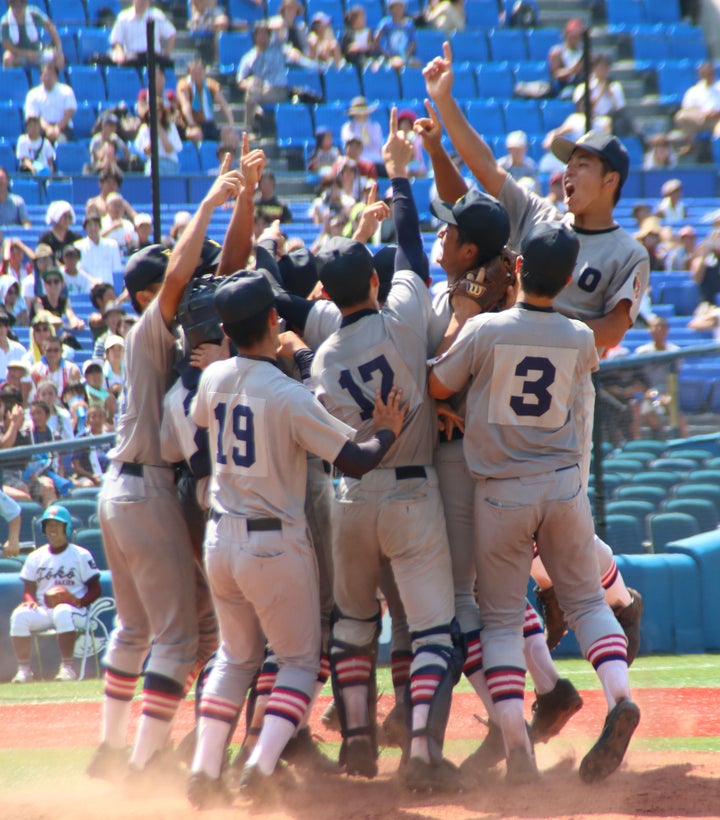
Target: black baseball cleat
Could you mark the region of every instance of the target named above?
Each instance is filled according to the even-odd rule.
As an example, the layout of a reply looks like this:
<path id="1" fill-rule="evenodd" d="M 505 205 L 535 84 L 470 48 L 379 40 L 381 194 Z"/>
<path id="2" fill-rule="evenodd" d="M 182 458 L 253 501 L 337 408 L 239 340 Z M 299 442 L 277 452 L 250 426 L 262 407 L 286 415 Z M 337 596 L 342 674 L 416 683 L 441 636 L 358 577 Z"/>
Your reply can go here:
<path id="1" fill-rule="evenodd" d="M 86 772 L 89 777 L 104 780 L 115 783 L 122 781 L 128 772 L 129 758 L 130 754 L 127 748 L 115 748 L 103 742 L 95 751 L 87 767 Z"/>
<path id="2" fill-rule="evenodd" d="M 506 755 L 502 731 L 496 722 L 488 721 L 488 733 L 478 748 L 464 760 L 459 769 L 464 773 L 473 776 L 481 775 L 504 759 Z"/>
<path id="3" fill-rule="evenodd" d="M 247 797 L 256 802 L 261 803 L 272 802 L 280 798 L 282 794 L 295 787 L 295 782 L 284 764 L 278 762 L 274 771 L 268 775 L 264 774 L 257 765 L 246 765 L 242 771 L 239 786 L 241 796 Z"/>
<path id="4" fill-rule="evenodd" d="M 633 599 L 630 604 L 624 607 L 619 605 L 613 607 L 613 612 L 616 618 L 623 630 L 627 638 L 628 643 L 627 650 L 627 662 L 629 667 L 632 664 L 640 648 L 640 627 L 644 604 L 642 596 L 638 591 L 628 587 L 628 591 L 631 595 Z"/>
<path id="5" fill-rule="evenodd" d="M 301 769 L 323 774 L 340 774 L 342 770 L 339 764 L 324 754 L 314 740 L 308 727 L 304 727 L 298 731 L 296 735 L 288 741 L 280 757 L 287 763 Z"/>
<path id="6" fill-rule="evenodd" d="M 640 711 L 638 706 L 632 701 L 626 698 L 621 698 L 607 716 L 602 733 L 594 745 L 582 760 L 579 771 L 581 779 L 588 784 L 605 779 L 617 769 L 622 761 L 632 736 L 640 720 Z"/>
<path id="7" fill-rule="evenodd" d="M 534 754 L 532 751 L 528 751 L 524 746 L 510 748 L 507 759 L 506 782 L 510 785 L 516 786 L 537 783 L 540 779 L 540 774 L 538 770 Z"/>
<path id="8" fill-rule="evenodd" d="M 410 757 L 403 771 L 403 779 L 407 788 L 415 792 L 430 793 L 434 792 L 443 793 L 458 793 L 466 790 L 467 784 L 460 769 L 446 759 L 442 759 L 439 763 L 428 762 L 418 757 Z"/>
<path id="9" fill-rule="evenodd" d="M 203 772 L 199 772 L 190 775 L 187 786 L 187 796 L 189 801 L 194 808 L 202 810 L 227 808 L 232 802 L 232 797 L 220 778 L 215 779 Z"/>
<path id="10" fill-rule="evenodd" d="M 345 771 L 349 775 L 361 776 L 370 779 L 374 778 L 378 772 L 377 760 L 375 750 L 372 742 L 369 737 L 357 737 L 349 740 L 346 746 L 344 760 Z"/>
<path id="11" fill-rule="evenodd" d="M 582 708 L 583 700 L 569 679 L 560 678 L 553 689 L 548 693 L 536 695 L 536 699 L 532 706 L 533 717 L 529 727 L 530 740 L 534 743 L 544 743 L 559 733 L 572 716 Z"/>
<path id="12" fill-rule="evenodd" d="M 409 744 L 409 734 L 407 722 L 407 712 L 405 704 L 400 701 L 395 704 L 383 722 L 382 726 L 385 745 L 393 747 L 398 747 L 405 750 Z"/>

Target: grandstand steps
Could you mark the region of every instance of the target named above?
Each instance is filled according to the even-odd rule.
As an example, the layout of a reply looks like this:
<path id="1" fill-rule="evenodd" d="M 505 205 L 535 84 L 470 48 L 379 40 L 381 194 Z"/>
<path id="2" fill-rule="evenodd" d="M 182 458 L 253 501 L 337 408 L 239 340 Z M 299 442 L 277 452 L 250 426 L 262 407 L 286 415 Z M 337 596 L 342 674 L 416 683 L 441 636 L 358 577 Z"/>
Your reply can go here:
<path id="1" fill-rule="evenodd" d="M 588 0 L 539 0 L 540 22 L 543 27 L 553 26 L 562 29 L 569 18 L 580 18 L 585 25 L 590 25 L 592 21 L 592 3 Z"/>

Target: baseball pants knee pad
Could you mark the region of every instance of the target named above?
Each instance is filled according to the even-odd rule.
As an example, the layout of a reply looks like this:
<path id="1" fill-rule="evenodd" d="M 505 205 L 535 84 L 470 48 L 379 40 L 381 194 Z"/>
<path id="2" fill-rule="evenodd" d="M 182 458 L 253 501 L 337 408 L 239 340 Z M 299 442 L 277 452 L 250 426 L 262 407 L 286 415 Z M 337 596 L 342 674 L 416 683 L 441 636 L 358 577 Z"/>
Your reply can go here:
<path id="1" fill-rule="evenodd" d="M 340 722 L 343 740 L 340 755 L 340 764 L 344 763 L 348 739 L 361 735 L 369 735 L 374 748 L 376 748 L 376 713 L 377 697 L 376 680 L 377 642 L 380 632 L 380 611 L 370 619 L 357 621 L 344 615 L 336 606 L 333 611 L 331 635 L 329 641 L 329 653 L 333 694 Z M 353 686 L 367 686 L 368 725 L 351 729 L 348 725 L 348 719 L 343 690 Z M 351 644 L 336 637 L 337 624 L 352 621 L 363 625 L 362 633 L 370 636 L 364 645 Z"/>
<path id="2" fill-rule="evenodd" d="M 430 760 L 438 764 L 442 759 L 444 736 L 449 716 L 453 689 L 461 676 L 466 655 L 464 637 L 457 622 L 454 618 L 450 624 L 412 633 L 414 654 L 409 685 L 406 696 L 409 701 L 408 714 L 410 737 L 426 736 Z M 426 728 L 412 729 L 412 707 L 425 704 L 429 707 Z"/>

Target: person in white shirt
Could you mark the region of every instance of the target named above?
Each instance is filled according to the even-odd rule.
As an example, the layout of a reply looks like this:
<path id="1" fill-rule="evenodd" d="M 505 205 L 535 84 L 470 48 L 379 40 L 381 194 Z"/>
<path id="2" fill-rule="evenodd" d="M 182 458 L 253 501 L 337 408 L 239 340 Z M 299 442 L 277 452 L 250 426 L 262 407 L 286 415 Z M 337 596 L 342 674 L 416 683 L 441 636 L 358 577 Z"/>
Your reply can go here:
<path id="1" fill-rule="evenodd" d="M 169 63 L 175 44 L 176 29 L 161 10 L 150 7 L 150 0 L 133 0 L 132 6 L 118 13 L 110 35 L 110 43 L 112 47 L 112 61 L 118 65 L 145 64 L 147 60 L 147 39 L 146 24 L 149 19 L 155 20 L 155 50 L 160 60 Z"/>
<path id="2" fill-rule="evenodd" d="M 128 253 L 137 247 L 138 237 L 132 222 L 123 216 L 124 210 L 124 200 L 121 194 L 116 192 L 108 195 L 106 200 L 107 214 L 101 219 L 101 236 L 115 240 L 123 253 Z"/>
<path id="3" fill-rule="evenodd" d="M 9 334 L 10 328 L 13 323 L 13 319 L 2 304 L 0 307 L 0 381 L 5 381 L 7 374 L 7 367 L 9 362 L 20 361 L 27 352 L 23 345 L 9 338 Z"/>
<path id="4" fill-rule="evenodd" d="M 178 155 L 182 147 L 182 141 L 174 120 L 175 116 L 167 105 L 163 103 L 158 112 L 159 125 L 158 132 L 158 148 L 159 170 L 160 175 L 179 175 L 180 168 Z M 145 174 L 149 176 L 151 172 L 151 142 L 149 125 L 146 120 L 140 127 L 135 140 L 135 146 L 139 154 L 147 157 L 145 168 Z"/>
<path id="5" fill-rule="evenodd" d="M 101 223 L 100 217 L 92 213 L 85 218 L 83 225 L 87 236 L 75 243 L 81 254 L 80 265 L 86 271 L 95 279 L 109 284 L 113 284 L 113 272 L 122 270 L 122 262 L 117 241 L 100 237 Z"/>
<path id="6" fill-rule="evenodd" d="M 61 257 L 62 267 L 66 290 L 68 295 L 81 294 L 89 294 L 92 288 L 99 280 L 95 280 L 91 275 L 80 266 L 81 253 L 77 246 L 73 245 L 68 245 L 63 248 Z"/>
<path id="7" fill-rule="evenodd" d="M 679 153 L 688 153 L 692 150 L 695 138 L 700 132 L 712 132 L 716 137 L 720 132 L 720 85 L 716 80 L 716 73 L 714 65 L 711 61 L 703 61 L 698 68 L 699 81 L 685 92 L 680 108 L 674 116 L 674 125 L 685 134 L 686 142 Z"/>
<path id="8" fill-rule="evenodd" d="M 77 101 L 73 90 L 69 85 L 59 82 L 58 67 L 51 61 L 43 65 L 41 72 L 41 84 L 29 90 L 26 97 L 24 114 L 26 119 L 33 115 L 39 117 L 42 130 L 46 138 L 53 142 L 62 141 L 72 139 L 72 118 L 77 108 Z"/>
<path id="9" fill-rule="evenodd" d="M 661 190 L 662 199 L 656 211 L 656 216 L 665 222 L 671 224 L 681 222 L 687 219 L 688 215 L 688 210 L 686 205 L 682 198 L 683 194 L 682 183 L 680 179 L 674 178 L 663 183 Z"/>
<path id="10" fill-rule="evenodd" d="M 55 172 L 55 166 L 56 152 L 50 140 L 43 135 L 40 119 L 37 115 L 32 114 L 26 118 L 25 126 L 26 130 L 18 139 L 16 147 L 16 157 L 20 171 L 41 176 L 47 176 Z"/>

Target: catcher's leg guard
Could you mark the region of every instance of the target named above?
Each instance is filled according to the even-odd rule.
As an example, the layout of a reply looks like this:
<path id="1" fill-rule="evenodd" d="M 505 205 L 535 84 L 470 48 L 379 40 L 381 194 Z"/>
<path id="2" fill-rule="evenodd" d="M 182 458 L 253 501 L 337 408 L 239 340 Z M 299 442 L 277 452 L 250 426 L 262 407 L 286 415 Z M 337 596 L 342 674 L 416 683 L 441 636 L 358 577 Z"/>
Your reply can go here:
<path id="1" fill-rule="evenodd" d="M 431 763 L 439 765 L 443 759 L 442 753 L 444 737 L 451 706 L 452 691 L 461 676 L 466 655 L 464 637 L 457 622 L 454 618 L 450 624 L 412 633 L 414 656 L 407 695 L 409 699 L 408 710 L 410 737 L 427 736 L 428 750 Z M 429 706 L 426 726 L 413 729 L 413 712 L 415 707 L 424 704 Z M 410 750 L 405 750 L 406 758 Z"/>
<path id="2" fill-rule="evenodd" d="M 364 736 L 369 738 L 374 759 L 378 757 L 376 717 L 377 694 L 375 673 L 377 657 L 377 642 L 380 632 L 380 612 L 368 619 L 349 618 L 335 606 L 332 616 L 331 634 L 328 647 L 329 651 L 333 694 L 341 727 L 342 743 L 339 758 L 340 765 L 346 765 L 348 752 L 348 741 L 353 738 Z M 367 688 L 367 702 L 368 720 L 366 725 L 353 727 L 349 726 L 347 705 L 345 699 L 345 690 L 355 686 L 363 686 Z M 349 627 L 350 631 L 365 635 L 369 640 L 361 645 L 352 644 L 340 639 L 336 634 L 348 631 L 343 627 Z"/>

